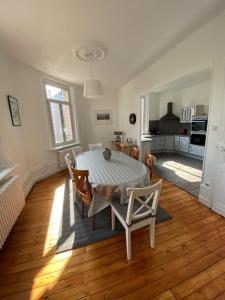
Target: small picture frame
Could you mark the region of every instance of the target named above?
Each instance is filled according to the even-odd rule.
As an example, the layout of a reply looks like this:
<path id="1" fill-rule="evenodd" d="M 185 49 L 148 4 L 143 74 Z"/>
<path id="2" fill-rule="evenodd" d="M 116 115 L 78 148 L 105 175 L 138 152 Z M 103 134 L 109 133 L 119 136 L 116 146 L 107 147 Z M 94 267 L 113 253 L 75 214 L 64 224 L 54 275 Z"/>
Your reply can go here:
<path id="1" fill-rule="evenodd" d="M 96 111 L 94 112 L 95 124 L 98 125 L 112 125 L 112 111 L 108 110 L 110 111 L 102 110 L 98 110 L 100 111 Z"/>
<path id="2" fill-rule="evenodd" d="M 15 98 L 9 95 L 7 96 L 10 112 L 12 123 L 13 126 L 21 126 L 20 114 L 19 113 L 18 100 Z"/>

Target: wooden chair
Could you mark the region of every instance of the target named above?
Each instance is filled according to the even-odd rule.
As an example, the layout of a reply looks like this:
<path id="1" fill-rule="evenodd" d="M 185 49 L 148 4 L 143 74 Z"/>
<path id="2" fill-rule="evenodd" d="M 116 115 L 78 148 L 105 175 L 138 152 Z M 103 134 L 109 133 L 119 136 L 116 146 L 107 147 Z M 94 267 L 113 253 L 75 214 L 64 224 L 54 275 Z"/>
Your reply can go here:
<path id="1" fill-rule="evenodd" d="M 103 144 L 101 143 L 98 143 L 94 144 L 88 144 L 89 150 L 89 151 L 93 151 L 100 150 L 98 151 L 102 150 Z"/>
<path id="2" fill-rule="evenodd" d="M 144 158 L 145 163 L 149 169 L 150 171 L 150 181 L 152 180 L 152 176 L 155 164 L 156 164 L 156 157 L 153 155 L 149 153 L 146 153 L 145 156 L 145 160 Z"/>
<path id="3" fill-rule="evenodd" d="M 122 143 L 116 143 L 115 146 L 116 151 L 125 152 L 126 147 L 127 146 Z"/>
<path id="4" fill-rule="evenodd" d="M 68 153 L 65 155 L 65 159 L 68 170 L 70 174 L 71 179 L 73 179 L 73 172 L 72 171 L 73 163 L 71 159 L 70 153 Z"/>
<path id="5" fill-rule="evenodd" d="M 139 156 L 140 150 L 138 146 L 136 145 L 135 145 L 131 147 L 130 152 L 130 156 L 135 159 L 138 160 L 139 160 Z"/>
<path id="6" fill-rule="evenodd" d="M 126 233 L 126 237 L 127 259 L 130 260 L 131 258 L 131 232 L 137 229 L 141 228 L 145 226 L 150 225 L 150 247 L 154 248 L 155 242 L 155 219 L 162 183 L 161 178 L 157 183 L 151 186 L 143 188 L 127 188 L 127 192 L 129 196 L 129 200 L 127 205 L 120 205 L 120 199 L 114 199 L 111 203 L 111 207 L 112 211 L 111 214 L 111 218 L 112 230 L 116 229 L 115 228 L 115 215 L 117 217 L 125 229 Z"/>
<path id="7" fill-rule="evenodd" d="M 78 170 L 74 168 L 72 168 L 73 178 L 73 182 L 75 183 L 77 191 L 78 191 L 81 197 L 81 206 L 82 211 L 81 213 L 83 219 L 84 215 L 84 204 L 90 205 L 91 204 L 93 195 L 93 191 L 91 186 L 89 182 L 88 175 L 89 177 L 89 171 L 87 170 Z M 93 215 L 93 228 L 95 231 L 95 215 Z"/>
<path id="8" fill-rule="evenodd" d="M 76 159 L 77 155 L 81 154 L 82 152 L 82 147 L 80 146 L 75 146 L 77 147 L 73 147 L 72 150 L 73 155 L 75 164 L 76 164 Z"/>

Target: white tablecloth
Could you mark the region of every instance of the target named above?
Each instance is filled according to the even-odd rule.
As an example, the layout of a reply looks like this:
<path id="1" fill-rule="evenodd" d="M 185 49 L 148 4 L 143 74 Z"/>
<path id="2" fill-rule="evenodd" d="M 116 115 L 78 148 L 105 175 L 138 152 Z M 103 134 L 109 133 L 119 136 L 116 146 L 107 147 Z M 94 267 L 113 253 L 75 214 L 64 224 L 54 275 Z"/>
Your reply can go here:
<path id="1" fill-rule="evenodd" d="M 148 171 L 145 165 L 139 161 L 135 160 L 127 155 L 121 152 L 112 150 L 112 157 L 108 162 L 104 159 L 102 151 L 97 151 L 85 152 L 77 156 L 76 161 L 76 165 L 77 169 L 84 170 L 89 170 L 89 180 L 94 189 L 101 190 L 102 187 L 108 186 L 115 187 L 121 191 L 121 205 L 127 202 L 126 188 L 129 187 L 141 186 L 145 186 L 150 184 L 149 180 Z M 104 199 L 96 192 L 94 195 L 92 203 L 89 209 L 88 215 L 90 216 L 105 208 L 106 206 L 110 205 L 110 199 Z"/>

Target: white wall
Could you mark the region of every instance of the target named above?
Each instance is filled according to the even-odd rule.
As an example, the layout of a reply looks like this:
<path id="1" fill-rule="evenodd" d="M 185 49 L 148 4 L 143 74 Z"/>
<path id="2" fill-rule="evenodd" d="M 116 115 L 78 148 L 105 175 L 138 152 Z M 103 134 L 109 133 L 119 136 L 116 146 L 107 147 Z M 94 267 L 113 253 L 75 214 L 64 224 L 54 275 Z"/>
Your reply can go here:
<path id="1" fill-rule="evenodd" d="M 225 20 L 225 16 L 219 16 L 193 34 L 132 80 L 119 90 L 119 119 L 120 129 L 126 132 L 127 135 L 140 140 L 140 108 L 139 101 L 140 95 L 148 93 L 153 89 L 175 80 L 186 75 L 208 68 L 214 64 L 214 75 L 212 95 L 211 115 L 209 122 L 209 133 L 207 141 L 207 150 L 205 162 L 205 170 L 203 179 L 203 183 L 201 187 L 201 200 L 208 204 L 212 203 L 214 183 L 216 179 L 215 175 L 220 163 L 216 161 L 217 155 L 216 143 L 219 141 L 225 142 L 225 123 L 223 122 L 225 111 L 224 95 L 225 75 L 225 41 L 224 36 Z M 137 124 L 133 126 L 129 125 L 128 118 L 129 112 L 137 111 Z M 219 129 L 215 132 L 216 126 L 217 124 Z"/>
<path id="2" fill-rule="evenodd" d="M 113 133 L 116 130 L 118 130 L 118 91 L 114 89 L 104 89 L 104 96 L 98 99 L 87 99 L 81 96 L 77 98 L 77 106 L 79 114 L 80 139 L 86 149 L 88 143 L 93 143 L 102 142 L 105 147 L 111 147 L 110 141 L 114 138 Z M 107 110 L 112 111 L 112 125 L 103 125 L 105 126 L 95 124 L 94 114 L 96 110 Z"/>
<path id="3" fill-rule="evenodd" d="M 19 173 L 24 186 L 25 192 L 33 181 L 46 175 L 59 171 L 56 151 L 52 149 L 52 139 L 48 117 L 47 107 L 43 93 L 42 78 L 43 74 L 8 57 L 0 52 L 0 162 L 6 161 L 12 161 L 19 164 Z M 103 99 L 95 100 L 87 100 L 82 97 L 83 90 L 80 86 L 70 85 L 76 101 L 74 104 L 77 108 L 77 115 L 80 132 L 80 140 L 86 144 L 89 142 L 98 142 L 102 141 L 105 145 L 109 145 L 113 129 L 117 127 L 118 121 L 118 101 L 117 92 L 113 90 L 107 90 Z M 113 110 L 113 115 L 114 121 L 112 126 L 102 126 L 98 128 L 94 125 L 92 112 L 97 109 L 108 109 Z M 7 99 L 8 94 L 17 98 L 19 102 L 19 105 L 22 127 L 13 127 L 11 121 Z"/>
<path id="4" fill-rule="evenodd" d="M 159 118 L 163 117 L 167 112 L 167 103 L 172 101 L 173 105 L 173 113 L 179 117 L 180 117 L 181 112 L 181 108 L 186 107 L 192 107 L 194 108 L 195 106 L 200 104 L 209 105 L 210 99 L 211 82 L 207 81 L 200 84 L 183 89 L 164 92 L 159 94 Z"/>

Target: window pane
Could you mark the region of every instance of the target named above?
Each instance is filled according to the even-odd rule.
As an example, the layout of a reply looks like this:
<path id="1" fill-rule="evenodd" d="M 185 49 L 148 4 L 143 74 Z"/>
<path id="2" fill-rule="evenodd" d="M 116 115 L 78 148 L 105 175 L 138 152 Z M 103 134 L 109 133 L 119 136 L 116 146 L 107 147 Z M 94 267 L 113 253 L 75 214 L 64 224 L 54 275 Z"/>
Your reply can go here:
<path id="1" fill-rule="evenodd" d="M 64 131 L 66 136 L 66 140 L 67 142 L 73 140 L 73 136 L 71 120 L 70 109 L 69 105 L 62 105 L 63 115 L 65 128 Z"/>
<path id="2" fill-rule="evenodd" d="M 46 90 L 46 94 L 48 99 L 52 99 L 62 101 L 69 101 L 69 97 L 68 92 L 66 89 L 59 88 L 51 85 L 46 84 L 45 86 Z"/>
<path id="3" fill-rule="evenodd" d="M 51 112 L 52 118 L 53 127 L 54 131 L 55 142 L 56 144 L 64 142 L 63 141 L 63 135 L 61 119 L 60 113 L 59 104 L 51 102 L 50 105 Z"/>

